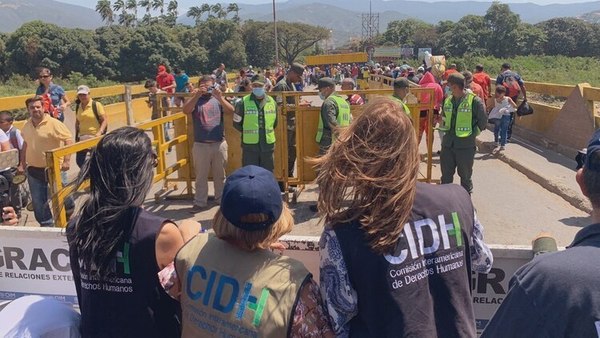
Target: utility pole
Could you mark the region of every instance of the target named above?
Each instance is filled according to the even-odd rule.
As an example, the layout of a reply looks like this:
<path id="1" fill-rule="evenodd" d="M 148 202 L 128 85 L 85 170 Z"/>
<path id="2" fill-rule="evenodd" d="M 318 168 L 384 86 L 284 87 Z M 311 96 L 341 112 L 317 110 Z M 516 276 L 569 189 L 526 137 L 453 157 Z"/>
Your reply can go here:
<path id="1" fill-rule="evenodd" d="M 275 47 L 275 60 L 276 66 L 279 66 L 279 54 L 278 39 L 277 24 L 276 17 L 276 13 L 275 0 L 273 0 L 272 4 L 273 10 L 273 19 L 274 27 Z"/>
<path id="2" fill-rule="evenodd" d="M 372 61 L 373 54 L 374 48 L 374 39 L 379 33 L 379 14 L 373 14 L 372 9 L 372 4 L 370 0 L 369 5 L 369 13 L 362 14 L 362 38 L 366 45 L 366 50 L 369 55 L 369 61 Z"/>

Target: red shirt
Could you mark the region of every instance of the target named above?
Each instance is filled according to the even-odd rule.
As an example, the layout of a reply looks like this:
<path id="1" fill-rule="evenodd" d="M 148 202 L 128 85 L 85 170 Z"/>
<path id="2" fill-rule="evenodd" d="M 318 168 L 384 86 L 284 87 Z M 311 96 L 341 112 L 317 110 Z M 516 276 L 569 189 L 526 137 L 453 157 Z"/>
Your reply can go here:
<path id="1" fill-rule="evenodd" d="M 175 79 L 173 75 L 169 73 L 165 72 L 163 73 L 159 73 L 156 78 L 156 81 L 159 89 L 163 89 L 164 90 L 168 93 L 171 94 L 175 92 L 175 86 L 171 87 L 173 88 L 164 89 L 165 87 L 170 86 L 175 84 Z"/>
<path id="2" fill-rule="evenodd" d="M 490 76 L 486 73 L 485 72 L 481 72 L 479 73 L 474 73 L 473 76 L 473 82 L 476 83 L 482 87 L 485 98 L 490 97 L 491 94 L 489 90 L 491 82 Z"/>
<path id="3" fill-rule="evenodd" d="M 455 73 L 459 72 L 455 69 L 450 69 L 446 70 L 442 76 L 442 80 L 446 81 L 448 79 L 449 75 L 453 74 L 451 73 Z"/>
<path id="4" fill-rule="evenodd" d="M 474 82 L 472 82 L 471 85 L 471 89 L 475 95 L 477 95 L 482 101 L 485 105 L 486 100 L 486 96 L 484 96 L 484 91 L 482 87 L 478 84 Z"/>

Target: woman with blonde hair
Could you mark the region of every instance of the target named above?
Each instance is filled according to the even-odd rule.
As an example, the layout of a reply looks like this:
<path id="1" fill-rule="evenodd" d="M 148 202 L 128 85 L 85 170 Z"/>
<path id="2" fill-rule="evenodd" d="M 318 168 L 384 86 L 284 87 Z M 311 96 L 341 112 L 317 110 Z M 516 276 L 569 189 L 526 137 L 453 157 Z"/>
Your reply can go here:
<path id="1" fill-rule="evenodd" d="M 404 108 L 388 98 L 378 98 L 369 103 L 349 127 L 341 132 L 337 140 L 326 154 L 315 161 L 319 174 L 317 180 L 321 192 L 317 205 L 325 221 L 325 227 L 320 243 L 320 288 L 333 330 L 338 337 L 439 337 L 474 337 L 476 332 L 470 292 L 471 269 L 484 272 L 491 268 L 491 254 L 482 239 L 482 228 L 478 221 L 469 195 L 458 185 L 437 186 L 418 182 L 419 159 L 416 136 L 410 119 L 404 112 Z"/>
<path id="2" fill-rule="evenodd" d="M 238 170 L 227 178 L 222 196 L 220 207 L 213 219 L 214 234 L 201 233 L 188 242 L 177 255 L 175 263 L 182 308 L 182 337 L 197 337 L 250 336 L 279 338 L 284 337 L 333 337 L 322 303 L 318 288 L 311 275 L 301 262 L 272 252 L 270 248 L 281 248 L 278 239 L 291 231 L 294 223 L 291 211 L 282 201 L 278 184 L 271 172 L 256 166 L 247 166 Z"/>

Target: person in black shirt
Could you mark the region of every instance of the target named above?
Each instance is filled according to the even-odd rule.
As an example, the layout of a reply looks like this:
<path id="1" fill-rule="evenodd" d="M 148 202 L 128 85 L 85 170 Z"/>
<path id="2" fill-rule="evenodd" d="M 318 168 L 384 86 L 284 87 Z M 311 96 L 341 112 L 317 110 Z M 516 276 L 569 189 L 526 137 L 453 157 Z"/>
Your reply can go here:
<path id="1" fill-rule="evenodd" d="M 583 194 L 589 198 L 592 204 L 592 223 L 579 231 L 576 235 L 572 244 L 563 251 L 545 254 L 538 256 L 518 270 L 510 281 L 510 291 L 480 337 L 595 337 L 600 336 L 600 271 L 599 265 L 600 259 L 600 130 L 596 130 L 588 145 L 583 167 L 577 171 L 576 178 Z"/>
<path id="2" fill-rule="evenodd" d="M 70 262 L 81 312 L 81 332 L 83 337 L 180 337 L 179 304 L 167 295 L 159 281 L 158 272 L 164 269 L 173 269 L 173 260 L 178 250 L 184 243 L 184 236 L 172 221 L 151 214 L 140 208 L 153 183 L 153 168 L 158 163 L 150 139 L 143 130 L 131 127 L 123 127 L 108 133 L 91 152 L 90 158 L 83 166 L 73 186 L 78 189 L 89 179 L 89 194 L 75 217 L 68 225 L 67 232 L 70 254 Z M 190 222 L 198 228 L 199 224 Z"/>

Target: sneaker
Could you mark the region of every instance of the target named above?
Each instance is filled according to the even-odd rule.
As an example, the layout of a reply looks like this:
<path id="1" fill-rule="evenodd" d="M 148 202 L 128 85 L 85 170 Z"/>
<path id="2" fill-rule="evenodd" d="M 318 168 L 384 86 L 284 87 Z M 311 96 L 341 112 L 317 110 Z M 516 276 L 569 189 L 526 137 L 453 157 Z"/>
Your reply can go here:
<path id="1" fill-rule="evenodd" d="M 502 151 L 505 150 L 505 146 L 500 146 L 500 150 Z"/>
<path id="2" fill-rule="evenodd" d="M 199 205 L 193 205 L 188 211 L 189 213 L 194 214 L 207 210 L 209 209 L 208 205 L 201 206 Z"/>

